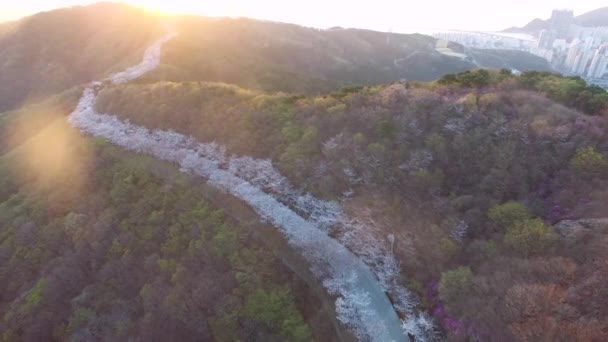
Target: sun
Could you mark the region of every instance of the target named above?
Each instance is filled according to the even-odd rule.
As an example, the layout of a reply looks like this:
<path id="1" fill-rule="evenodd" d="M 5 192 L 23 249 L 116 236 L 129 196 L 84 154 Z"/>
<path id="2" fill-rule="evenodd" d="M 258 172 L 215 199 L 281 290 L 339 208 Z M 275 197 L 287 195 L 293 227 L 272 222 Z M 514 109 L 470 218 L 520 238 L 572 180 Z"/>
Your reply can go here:
<path id="1" fill-rule="evenodd" d="M 175 1 L 151 0 L 126 0 L 126 2 L 130 4 L 144 9 L 145 11 L 155 13 L 159 13 L 174 14 L 184 12 L 182 6 L 177 6 L 176 3 L 179 5 L 182 2 L 178 1 L 174 2 Z M 185 12 L 190 12 L 189 10 Z"/>
<path id="2" fill-rule="evenodd" d="M 221 2 L 213 1 L 203 1 L 181 0 L 125 0 L 130 4 L 144 8 L 147 11 L 156 13 L 175 14 L 210 14 L 219 10 L 222 11 L 218 7 L 222 7 Z"/>

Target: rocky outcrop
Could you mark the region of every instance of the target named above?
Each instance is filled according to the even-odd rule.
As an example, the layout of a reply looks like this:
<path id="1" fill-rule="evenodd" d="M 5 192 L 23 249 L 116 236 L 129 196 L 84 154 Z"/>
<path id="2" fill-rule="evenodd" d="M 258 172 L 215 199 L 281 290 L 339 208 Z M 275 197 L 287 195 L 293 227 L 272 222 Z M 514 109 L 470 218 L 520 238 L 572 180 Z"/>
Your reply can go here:
<path id="1" fill-rule="evenodd" d="M 574 244 L 586 237 L 590 236 L 593 233 L 601 231 L 608 231 L 608 218 L 594 218 L 592 219 L 564 220 L 559 222 L 553 226 L 556 233 L 569 244 Z"/>

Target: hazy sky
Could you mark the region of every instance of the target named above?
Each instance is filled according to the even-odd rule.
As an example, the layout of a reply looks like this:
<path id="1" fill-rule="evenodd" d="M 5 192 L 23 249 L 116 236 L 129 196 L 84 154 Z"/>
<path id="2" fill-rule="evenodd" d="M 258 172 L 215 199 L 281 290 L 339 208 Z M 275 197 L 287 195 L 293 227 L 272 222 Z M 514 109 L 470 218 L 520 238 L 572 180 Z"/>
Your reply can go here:
<path id="1" fill-rule="evenodd" d="M 574 10 L 576 15 L 607 5 L 606 0 L 503 0 L 499 1 L 467 0 L 341 0 L 218 0 L 214 1 L 196 0 L 124 0 L 123 2 L 154 7 L 175 12 L 188 12 L 206 15 L 223 16 L 242 16 L 288 22 L 323 28 L 337 26 L 366 28 L 385 31 L 392 29 L 396 32 L 412 27 L 475 30 L 499 30 L 512 26 L 521 26 L 537 16 L 544 19 L 549 17 L 553 8 L 566 8 Z M 94 3 L 98 1 L 85 0 L 0 0 L 0 21 L 10 20 L 41 11 L 65 6 Z"/>

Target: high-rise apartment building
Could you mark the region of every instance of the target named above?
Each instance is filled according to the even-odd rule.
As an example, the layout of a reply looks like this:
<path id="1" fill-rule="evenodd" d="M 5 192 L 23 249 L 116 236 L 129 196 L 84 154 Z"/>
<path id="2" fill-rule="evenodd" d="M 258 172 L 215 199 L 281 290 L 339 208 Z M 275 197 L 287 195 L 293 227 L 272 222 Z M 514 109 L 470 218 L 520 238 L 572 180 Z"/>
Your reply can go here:
<path id="1" fill-rule="evenodd" d="M 551 18 L 549 22 L 550 24 L 550 29 L 556 32 L 557 38 L 563 38 L 567 37 L 570 30 L 570 26 L 574 23 L 574 16 L 573 11 L 569 10 L 553 10 Z"/>
<path id="2" fill-rule="evenodd" d="M 566 59 L 565 64 L 568 68 L 573 68 L 575 62 L 577 57 L 579 54 L 581 45 L 579 40 L 575 39 L 570 45 L 567 55 Z"/>
<path id="3" fill-rule="evenodd" d="M 571 70 L 574 73 L 578 75 L 584 75 L 586 71 L 591 59 L 592 59 L 592 54 L 588 51 L 583 51 L 578 54 L 578 55 L 575 60 L 574 64 Z"/>
<path id="4" fill-rule="evenodd" d="M 599 79 L 606 75 L 608 72 L 608 56 L 602 56 L 598 65 L 594 78 Z"/>
<path id="5" fill-rule="evenodd" d="M 551 30 L 547 30 L 543 29 L 540 33 L 538 41 L 538 48 L 545 49 L 551 49 L 553 48 L 553 44 L 556 38 L 556 34 L 555 31 Z"/>
<path id="6" fill-rule="evenodd" d="M 587 78 L 601 78 L 606 72 L 606 68 L 608 64 L 608 44 L 603 46 L 596 50 L 587 73 Z"/>

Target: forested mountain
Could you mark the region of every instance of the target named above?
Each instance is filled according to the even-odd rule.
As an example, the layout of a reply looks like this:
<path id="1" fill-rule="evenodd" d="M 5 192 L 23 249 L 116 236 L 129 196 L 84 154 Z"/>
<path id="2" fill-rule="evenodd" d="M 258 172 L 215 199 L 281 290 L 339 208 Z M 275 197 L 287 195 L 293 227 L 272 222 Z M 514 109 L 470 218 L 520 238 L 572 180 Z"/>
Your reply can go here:
<path id="1" fill-rule="evenodd" d="M 580 79 L 533 72 L 513 77 L 508 71 L 490 72 L 482 70 L 447 76 L 434 83 L 397 83 L 385 86 L 349 88 L 323 96 L 308 97 L 263 93 L 221 84 L 192 82 L 119 85 L 103 89 L 96 108 L 145 127 L 177 130 L 203 141 L 215 141 L 227 147 L 227 153 L 268 158 L 295 184 L 325 199 L 345 199 L 348 213 L 369 222 L 385 236 L 396 236 L 394 251 L 408 280 L 406 285 L 427 300 L 425 309 L 434 313 L 452 340 L 472 337 L 482 340 L 603 340 L 608 322 L 600 309 L 590 309 L 589 302 L 605 300 L 603 291 L 590 289 L 607 276 L 599 264 L 604 257 L 605 225 L 601 220 L 590 229 L 571 224 L 558 231 L 550 225 L 564 219 L 604 217 L 608 143 L 606 115 L 608 96 L 603 90 L 588 86 Z"/>
<path id="2" fill-rule="evenodd" d="M 333 340 L 348 333 L 335 325 L 335 314 L 324 296 L 300 276 L 307 271 L 293 256 L 286 256 L 284 243 L 245 206 L 208 187 L 203 183 L 180 173 L 171 165 L 125 152 L 102 141 L 85 138 L 67 124 L 65 118 L 75 104 L 75 98 L 68 93 L 44 104 L 22 110 L 0 121 L 2 133 L 15 132 L 0 158 L 0 341 L 99 340 L 169 340 L 192 341 L 211 340 L 284 341 Z M 291 260 L 290 269 L 279 258 Z"/>
<path id="3" fill-rule="evenodd" d="M 608 205 L 608 93 L 578 78 L 537 71 L 514 75 L 510 69 L 544 69 L 535 57 L 510 51 L 466 50 L 471 62 L 439 54 L 433 38 L 340 28 L 325 30 L 254 20 L 179 16 L 169 20 L 121 5 L 102 4 L 41 13 L 17 22 L 0 25 L 0 199 L 0 341 L 56 341 L 122 340 L 143 341 L 334 341 L 373 340 L 397 330 L 399 339 L 467 341 L 608 341 L 607 283 Z"/>
<path id="4" fill-rule="evenodd" d="M 187 17 L 178 24 L 180 36 L 168 43 L 163 52 L 163 66 L 147 76 L 144 80 L 193 81 L 208 81 L 232 83 L 246 88 L 269 91 L 283 91 L 303 93 L 318 93 L 348 85 L 372 85 L 405 79 L 423 81 L 434 80 L 448 73 L 459 72 L 479 66 L 525 70 L 552 70 L 546 61 L 527 53 L 498 50 L 472 50 L 466 60 L 440 54 L 435 48 L 436 39 L 418 34 L 411 35 L 379 32 L 365 30 L 337 28 L 322 30 L 294 25 L 246 19 L 214 19 L 198 17 Z"/>
<path id="5" fill-rule="evenodd" d="M 116 3 L 100 3 L 88 6 L 62 9 L 37 14 L 14 22 L 0 25 L 0 112 L 15 108 L 27 103 L 36 103 L 49 96 L 83 83 L 102 78 L 139 60 L 144 49 L 163 30 L 157 17 L 145 14 L 142 10 Z"/>
<path id="6" fill-rule="evenodd" d="M 427 36 L 395 34 L 353 29 L 338 29 L 322 30 L 294 25 L 248 19 L 208 18 L 197 16 L 179 17 L 176 28 L 181 34 L 165 47 L 163 59 L 163 66 L 148 76 L 148 80 L 191 81 L 215 81 L 232 83 L 259 90 L 319 93 L 353 84 L 371 85 L 404 79 L 413 80 L 434 80 L 448 73 L 459 72 L 476 67 L 472 60 L 477 59 L 480 66 L 526 70 L 550 70 L 550 66 L 531 54 L 516 54 L 506 51 L 480 51 L 472 53 L 468 61 L 442 55 L 435 50 L 435 39 Z M 33 103 L 82 83 L 102 78 L 135 62 L 152 39 L 160 34 L 163 19 L 139 9 L 116 3 L 100 3 L 89 6 L 68 8 L 37 14 L 15 22 L 0 24 L 0 112 L 16 108 L 25 103 Z"/>
<path id="7" fill-rule="evenodd" d="M 515 50 L 491 49 L 481 49 L 467 48 L 466 51 L 479 67 L 495 69 L 504 69 L 522 71 L 545 71 L 549 72 L 553 71 L 552 68 L 546 59 L 533 55 L 527 52 Z"/>

